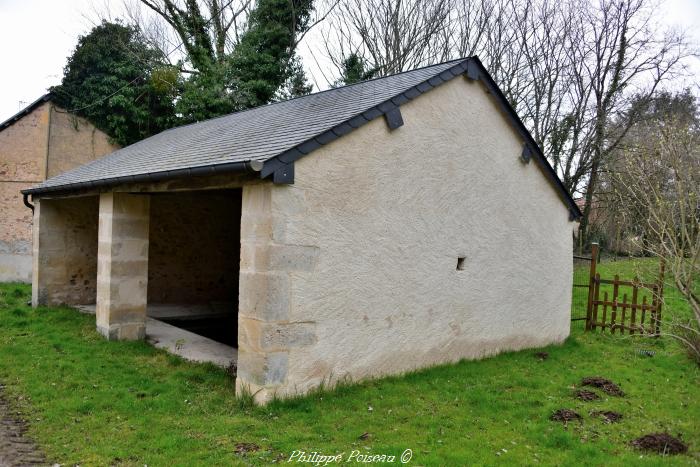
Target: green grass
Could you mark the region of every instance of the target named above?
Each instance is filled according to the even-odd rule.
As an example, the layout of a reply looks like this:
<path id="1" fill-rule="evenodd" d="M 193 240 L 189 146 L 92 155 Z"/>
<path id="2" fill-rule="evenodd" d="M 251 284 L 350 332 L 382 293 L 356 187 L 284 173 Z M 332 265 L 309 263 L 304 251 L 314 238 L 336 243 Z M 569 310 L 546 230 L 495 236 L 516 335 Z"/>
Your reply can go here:
<path id="1" fill-rule="evenodd" d="M 493 358 L 442 366 L 402 376 L 349 385 L 261 408 L 234 397 L 232 379 L 215 366 L 191 364 L 142 343 L 106 342 L 94 332 L 94 318 L 66 308 L 36 309 L 25 306 L 30 289 L 25 285 L 0 284 L 0 381 L 7 386 L 6 393 L 30 422 L 30 432 L 53 461 L 71 465 L 264 465 L 289 456 L 295 449 L 333 454 L 358 450 L 363 453 L 400 455 L 407 448 L 413 449 L 412 465 L 697 465 L 700 461 L 700 371 L 672 339 L 644 339 L 575 332 L 563 345 L 546 348 L 550 358 L 540 362 L 531 351 L 508 353 Z M 679 434 L 690 444 L 690 454 L 668 458 L 640 453 L 629 447 L 629 440 L 656 430 Z M 602 375 L 622 385 L 626 398 L 607 397 L 595 402 L 579 402 L 572 397 L 573 388 L 583 376 Z M 557 408 L 571 408 L 584 415 L 583 423 L 564 426 L 547 418 Z M 621 423 L 607 425 L 588 414 L 591 409 L 620 411 L 625 417 Z M 636 266 L 629 261 L 601 265 L 601 272 L 627 274 Z M 667 313 L 688 313 L 672 290 L 667 293 Z M 234 446 L 243 441 L 261 446 L 258 452 L 236 455 Z M 641 356 L 640 349 L 654 350 L 654 357 Z"/>
<path id="2" fill-rule="evenodd" d="M 646 283 L 656 283 L 659 278 L 659 266 L 657 261 L 646 259 L 626 259 L 628 260 L 610 261 L 600 263 L 596 270 L 600 275 L 601 279 L 613 279 L 616 274 L 623 280 L 629 280 L 637 278 Z M 670 284 L 667 275 L 664 290 L 664 305 L 662 309 L 662 322 L 679 321 L 685 321 L 693 317 L 690 309 L 675 288 Z M 577 312 L 576 316 L 585 316 L 586 312 L 588 288 L 573 288 L 573 307 Z M 632 299 L 632 287 L 620 286 L 619 291 L 618 302 L 622 302 L 625 293 L 629 303 Z M 613 286 L 608 284 L 600 284 L 600 299 L 604 299 L 604 293 L 607 292 L 609 301 L 612 301 L 613 293 Z M 578 283 L 588 282 L 588 266 L 579 268 L 576 272 Z M 649 289 L 640 288 L 638 294 L 638 304 L 645 296 L 648 303 L 652 303 L 653 295 Z M 573 329 L 583 330 L 585 321 L 580 321 L 574 324 Z M 602 320 L 603 307 L 599 306 L 598 318 Z M 607 321 L 609 322 L 612 310 L 608 307 L 607 314 Z M 646 317 L 645 325 L 650 325 L 650 318 Z M 629 325 L 629 312 L 625 322 Z M 636 318 L 638 325 L 640 317 Z M 696 284 L 699 291 L 700 284 Z M 618 321 L 620 318 L 620 313 L 618 313 Z"/>

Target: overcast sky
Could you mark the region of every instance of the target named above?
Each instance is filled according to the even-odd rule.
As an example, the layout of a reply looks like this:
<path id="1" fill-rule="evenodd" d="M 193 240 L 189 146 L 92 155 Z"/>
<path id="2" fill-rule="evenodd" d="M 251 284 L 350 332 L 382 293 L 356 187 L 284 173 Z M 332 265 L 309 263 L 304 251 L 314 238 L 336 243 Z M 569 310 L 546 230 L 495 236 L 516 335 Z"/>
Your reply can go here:
<path id="1" fill-rule="evenodd" d="M 90 30 L 94 23 L 96 9 L 103 10 L 108 3 L 114 13 L 121 8 L 121 0 L 0 0 L 0 123 L 45 93 L 47 88 L 60 82 L 65 61 L 75 46 L 78 36 Z M 694 29 L 700 38 L 700 0 L 666 0 L 664 9 L 658 13 L 667 23 Z M 319 72 L 307 48 L 314 47 L 313 38 L 311 43 L 303 45 L 299 50 L 316 89 L 328 87 Z M 694 69 L 700 73 L 700 59 L 695 58 Z"/>

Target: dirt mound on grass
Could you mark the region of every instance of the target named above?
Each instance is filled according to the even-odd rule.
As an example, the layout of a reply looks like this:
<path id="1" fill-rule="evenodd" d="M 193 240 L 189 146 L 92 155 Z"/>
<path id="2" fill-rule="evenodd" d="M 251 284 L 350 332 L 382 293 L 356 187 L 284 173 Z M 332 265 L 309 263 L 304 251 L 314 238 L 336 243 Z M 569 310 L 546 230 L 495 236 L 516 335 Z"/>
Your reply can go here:
<path id="1" fill-rule="evenodd" d="M 614 423 L 620 421 L 623 417 L 623 415 L 617 412 L 611 411 L 595 411 L 590 413 L 593 416 L 597 416 L 603 418 L 606 423 Z"/>
<path id="2" fill-rule="evenodd" d="M 596 393 L 595 392 L 583 389 L 581 389 L 576 391 L 574 395 L 578 399 L 584 401 L 591 401 L 600 399 L 600 396 Z"/>
<path id="3" fill-rule="evenodd" d="M 570 421 L 577 420 L 582 420 L 582 416 L 572 410 L 566 409 L 558 409 L 550 416 L 550 420 L 554 421 L 558 421 L 566 423 Z"/>
<path id="4" fill-rule="evenodd" d="M 238 454 L 246 454 L 252 452 L 256 452 L 260 450 L 260 446 L 259 446 L 254 443 L 242 442 L 240 442 L 235 445 L 235 453 Z"/>
<path id="5" fill-rule="evenodd" d="M 662 454 L 679 454 L 687 452 L 688 446 L 679 439 L 666 433 L 651 433 L 643 436 L 632 441 L 631 445 L 638 449 L 646 451 L 650 451 Z"/>
<path id="6" fill-rule="evenodd" d="M 621 397 L 625 395 L 621 388 L 611 381 L 601 377 L 596 376 L 592 377 L 587 377 L 582 379 L 581 384 L 583 386 L 589 386 L 598 388 L 602 390 L 609 395 Z"/>

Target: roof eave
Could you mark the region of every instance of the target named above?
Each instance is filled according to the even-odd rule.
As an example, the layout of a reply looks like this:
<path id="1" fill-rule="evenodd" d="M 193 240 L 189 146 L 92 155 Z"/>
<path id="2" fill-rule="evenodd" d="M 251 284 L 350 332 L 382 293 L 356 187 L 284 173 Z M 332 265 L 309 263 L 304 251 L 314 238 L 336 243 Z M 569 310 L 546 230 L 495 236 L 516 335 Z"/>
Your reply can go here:
<path id="1" fill-rule="evenodd" d="M 328 130 L 305 141 L 284 152 L 265 161 L 264 166 L 261 172 L 261 177 L 265 178 L 275 173 L 281 168 L 294 162 L 322 146 L 335 140 L 373 120 L 382 116 L 386 117 L 398 111 L 401 105 L 456 77 L 463 75 L 467 70 L 468 58 L 457 63 L 452 67 L 394 96 L 367 110 L 344 121 Z"/>
<path id="2" fill-rule="evenodd" d="M 54 96 L 50 93 L 46 93 L 36 100 L 22 109 L 18 112 L 1 123 L 0 124 L 0 131 L 1 131 L 12 125 L 44 103 L 50 101 Z"/>
<path id="3" fill-rule="evenodd" d="M 50 194 L 54 195 L 65 194 L 81 190 L 101 189 L 129 183 L 151 183 L 183 178 L 235 173 L 258 173 L 262 168 L 262 162 L 249 160 L 224 164 L 219 164 L 157 172 L 101 179 L 99 180 L 44 187 L 38 187 L 21 190 L 23 195 L 45 195 Z"/>

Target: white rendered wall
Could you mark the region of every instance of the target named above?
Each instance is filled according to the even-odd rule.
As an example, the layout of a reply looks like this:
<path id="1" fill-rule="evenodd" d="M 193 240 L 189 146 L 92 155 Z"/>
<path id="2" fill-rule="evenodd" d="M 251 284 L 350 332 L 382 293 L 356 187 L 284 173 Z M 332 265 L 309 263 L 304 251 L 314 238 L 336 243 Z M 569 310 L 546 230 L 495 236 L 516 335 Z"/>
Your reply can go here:
<path id="1" fill-rule="evenodd" d="M 481 85 L 459 77 L 400 107 L 405 125 L 391 132 L 381 117 L 296 162 L 294 185 L 251 188 L 243 200 L 253 192 L 268 192 L 270 245 L 302 248 L 304 264 L 294 267 L 278 267 L 274 277 L 285 276 L 283 322 L 304 325 L 308 344 L 279 349 L 286 358 L 286 376 L 268 391 L 284 395 L 304 392 L 325 379 L 360 378 L 389 374 L 464 358 L 478 358 L 504 351 L 559 343 L 569 335 L 572 264 L 572 230 L 567 208 L 535 162 L 525 165 L 519 159 L 523 143 Z M 465 257 L 464 270 L 457 270 L 458 257 Z"/>

